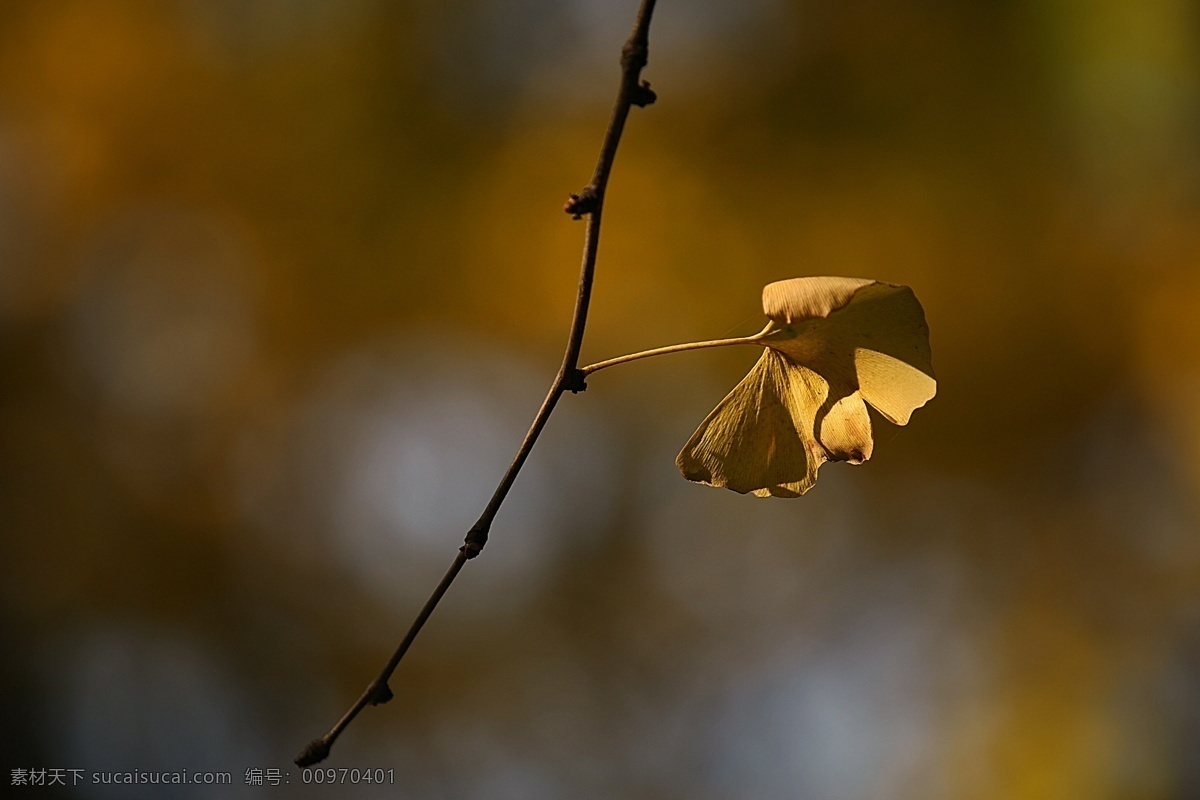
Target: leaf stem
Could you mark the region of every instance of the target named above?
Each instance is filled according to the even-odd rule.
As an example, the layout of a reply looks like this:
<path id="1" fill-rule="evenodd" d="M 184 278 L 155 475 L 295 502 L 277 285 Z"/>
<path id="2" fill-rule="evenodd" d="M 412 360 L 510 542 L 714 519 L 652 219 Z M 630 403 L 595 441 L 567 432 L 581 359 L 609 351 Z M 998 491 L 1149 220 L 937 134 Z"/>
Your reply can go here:
<path id="1" fill-rule="evenodd" d="M 720 347 L 742 345 L 760 345 L 764 334 L 771 328 L 769 324 L 763 331 L 752 336 L 729 338 L 671 345 L 638 352 L 617 357 L 586 366 L 580 369 L 581 373 L 586 376 L 610 367 L 652 357 L 674 353 Z"/>

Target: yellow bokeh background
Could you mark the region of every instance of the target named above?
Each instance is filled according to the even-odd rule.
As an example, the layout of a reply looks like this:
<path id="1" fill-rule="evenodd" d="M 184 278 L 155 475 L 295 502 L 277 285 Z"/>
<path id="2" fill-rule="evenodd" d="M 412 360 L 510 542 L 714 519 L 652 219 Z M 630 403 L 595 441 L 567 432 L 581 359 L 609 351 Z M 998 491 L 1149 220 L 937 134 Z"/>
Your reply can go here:
<path id="1" fill-rule="evenodd" d="M 364 713 L 334 749 L 331 765 L 393 769 L 394 785 L 343 787 L 345 796 L 744 798 L 1190 798 L 1200 794 L 1200 59 L 1200 16 L 1184 0 L 939 3 L 710 0 L 659 4 L 646 73 L 660 100 L 631 114 L 609 189 L 584 360 L 759 330 L 761 286 L 797 275 L 849 275 L 912 285 L 929 320 L 940 394 L 903 429 L 876 418 L 876 454 L 868 466 L 826 465 L 814 490 L 796 501 L 762 500 L 686 484 L 673 465 L 679 446 L 756 358 L 743 348 L 681 354 L 595 374 L 585 394 L 565 396 L 476 562 L 471 562 L 394 678 L 395 702 Z M 373 677 L 487 500 L 558 366 L 575 295 L 583 231 L 560 207 L 588 181 L 610 109 L 634 3 L 467 0 L 9 2 L 0 6 L 0 482 L 5 782 L 18 769 L 230 771 L 234 788 L 182 787 L 176 796 L 261 796 L 284 790 L 245 784 L 248 768 L 289 771 L 294 796 L 332 796 L 289 763 L 305 742 L 323 732 Z M 148 787 L 46 787 L 45 797 L 160 797 Z"/>

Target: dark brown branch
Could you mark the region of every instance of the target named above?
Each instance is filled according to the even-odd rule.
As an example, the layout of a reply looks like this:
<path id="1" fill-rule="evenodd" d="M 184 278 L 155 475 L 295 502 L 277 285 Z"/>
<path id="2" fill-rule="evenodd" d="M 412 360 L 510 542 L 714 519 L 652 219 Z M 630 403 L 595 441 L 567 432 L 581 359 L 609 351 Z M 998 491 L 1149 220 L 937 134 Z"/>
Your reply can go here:
<path id="1" fill-rule="evenodd" d="M 479 554 L 485 546 L 492 523 L 561 396 L 567 391 L 578 392 L 587 388 L 578 365 L 586 324 L 598 251 L 603 200 L 617 150 L 631 106 L 642 107 L 654 102 L 656 96 L 647 83 L 640 82 L 640 74 L 648 60 L 648 36 L 655 0 L 642 0 L 633 31 L 622 49 L 620 87 L 592 179 L 578 194 L 572 194 L 563 209 L 577 219 L 588 215 L 579 285 L 572 322 L 562 364 L 516 455 L 477 522 L 472 526 L 450 568 L 421 610 L 389 661 L 354 704 L 327 734 L 309 744 L 294 762 L 302 767 L 318 763 L 327 757 L 335 740 L 366 706 L 387 703 L 393 695 L 388 682 L 413 641 L 466 562 Z"/>

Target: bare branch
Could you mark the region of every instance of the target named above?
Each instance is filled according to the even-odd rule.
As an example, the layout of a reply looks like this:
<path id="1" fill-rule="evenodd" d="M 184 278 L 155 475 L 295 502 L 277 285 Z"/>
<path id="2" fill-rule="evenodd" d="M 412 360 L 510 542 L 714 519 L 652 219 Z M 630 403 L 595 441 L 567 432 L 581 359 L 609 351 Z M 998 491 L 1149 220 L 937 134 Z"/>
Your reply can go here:
<path id="1" fill-rule="evenodd" d="M 640 82 L 641 71 L 648 61 L 648 36 L 655 0 L 642 0 L 633 31 L 622 49 L 620 86 L 592 179 L 578 194 L 572 194 L 563 209 L 575 218 L 588 217 L 579 284 L 573 319 L 562 364 L 517 453 L 479 519 L 472 527 L 448 571 L 423 607 L 389 661 L 358 699 L 328 733 L 309 744 L 295 760 L 297 766 L 305 767 L 324 760 L 340 734 L 366 706 L 387 703 L 393 696 L 388 681 L 425 623 L 466 562 L 479 554 L 485 546 L 492 523 L 562 394 L 567 391 L 578 392 L 585 389 L 584 374 L 577 366 L 585 330 L 598 250 L 604 195 L 630 107 L 650 105 L 656 98 L 648 83 Z"/>

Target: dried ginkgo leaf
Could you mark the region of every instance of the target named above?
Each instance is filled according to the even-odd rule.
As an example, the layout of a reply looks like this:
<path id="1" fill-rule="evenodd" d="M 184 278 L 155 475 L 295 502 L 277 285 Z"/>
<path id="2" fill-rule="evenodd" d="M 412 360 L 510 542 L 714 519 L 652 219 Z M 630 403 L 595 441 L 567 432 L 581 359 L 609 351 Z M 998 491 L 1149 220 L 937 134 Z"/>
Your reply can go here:
<path id="1" fill-rule="evenodd" d="M 816 440 L 797 435 L 795 421 L 823 404 L 829 387 L 818 375 L 803 367 L 796 367 L 775 351 L 767 349 L 749 373 L 702 423 L 676 461 L 688 480 L 726 487 L 741 493 L 752 492 L 759 495 L 800 496 L 815 481 L 822 454 Z"/>
<path id="2" fill-rule="evenodd" d="M 860 464 L 870 458 L 874 446 L 866 403 L 877 409 L 888 421 L 902 425 L 936 393 L 926 324 L 922 308 L 910 288 L 862 279 L 811 277 L 774 282 L 763 289 L 763 306 L 771 324 L 752 341 L 767 348 L 752 370 L 700 425 L 676 460 L 682 474 L 690 480 L 760 496 L 798 497 L 814 484 L 820 464 L 829 460 Z"/>

